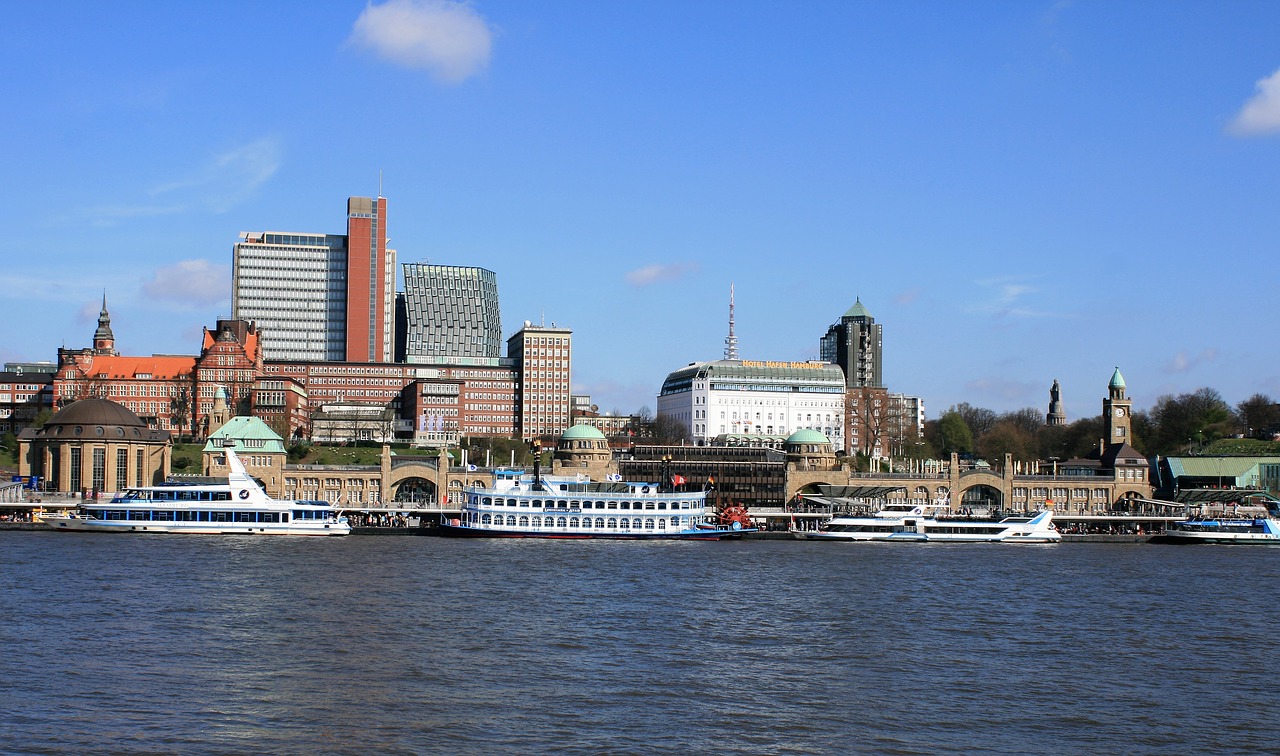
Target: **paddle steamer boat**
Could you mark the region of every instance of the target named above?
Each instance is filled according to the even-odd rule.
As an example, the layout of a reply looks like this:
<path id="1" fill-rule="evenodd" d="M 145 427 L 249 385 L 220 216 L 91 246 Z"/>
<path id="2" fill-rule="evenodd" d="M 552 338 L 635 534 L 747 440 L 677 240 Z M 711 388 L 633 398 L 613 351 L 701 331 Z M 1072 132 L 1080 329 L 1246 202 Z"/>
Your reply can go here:
<path id="1" fill-rule="evenodd" d="M 474 486 L 467 489 L 459 518 L 442 521 L 436 534 L 449 537 L 550 538 L 555 539 L 714 540 L 737 538 L 756 530 L 745 509 L 734 505 L 708 511 L 706 491 L 682 491 L 683 480 L 664 469 L 662 482 L 589 481 L 581 477 L 543 476 L 536 461 L 533 476 L 512 472 L 496 475 L 492 488 Z"/>

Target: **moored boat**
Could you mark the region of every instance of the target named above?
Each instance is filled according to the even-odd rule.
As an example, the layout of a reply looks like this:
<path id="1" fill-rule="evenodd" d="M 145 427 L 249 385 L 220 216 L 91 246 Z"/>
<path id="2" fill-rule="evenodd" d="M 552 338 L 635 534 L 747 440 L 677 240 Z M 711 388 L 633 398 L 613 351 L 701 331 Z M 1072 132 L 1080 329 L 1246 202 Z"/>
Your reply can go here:
<path id="1" fill-rule="evenodd" d="M 349 522 L 328 502 L 281 500 L 272 499 L 248 473 L 232 448 L 225 451 L 230 472 L 226 483 L 197 484 L 171 481 L 161 485 L 130 488 L 120 492 L 108 501 L 85 503 L 74 511 L 41 515 L 40 520 L 53 530 L 95 532 L 338 536 L 350 533 Z"/>
<path id="2" fill-rule="evenodd" d="M 443 521 L 435 533 L 450 537 L 661 540 L 717 540 L 740 537 L 756 529 L 742 507 L 726 507 L 718 511 L 707 511 L 707 491 L 681 491 L 668 474 L 663 482 L 584 481 L 578 478 L 542 476 L 536 464 L 532 477 L 516 472 L 496 477 L 492 488 L 472 487 L 466 490 L 460 518 Z"/>
<path id="3" fill-rule="evenodd" d="M 1202 514 L 1170 523 L 1162 533 L 1152 538 L 1151 543 L 1196 544 L 1229 544 L 1280 545 L 1280 502 L 1267 496 L 1250 496 L 1266 510 L 1247 507 L 1234 516 Z M 1258 512 L 1258 516 L 1245 516 L 1244 513 L 1252 509 Z"/>
<path id="4" fill-rule="evenodd" d="M 1052 510 L 1041 511 L 1031 516 L 1012 516 L 999 519 L 951 516 L 946 505 L 917 505 L 908 507 L 888 507 L 872 515 L 858 516 L 834 516 L 814 530 L 792 530 L 795 537 L 806 540 L 898 542 L 931 543 L 970 543 L 985 542 L 1037 544 L 1056 543 L 1062 539 L 1052 522 Z"/>

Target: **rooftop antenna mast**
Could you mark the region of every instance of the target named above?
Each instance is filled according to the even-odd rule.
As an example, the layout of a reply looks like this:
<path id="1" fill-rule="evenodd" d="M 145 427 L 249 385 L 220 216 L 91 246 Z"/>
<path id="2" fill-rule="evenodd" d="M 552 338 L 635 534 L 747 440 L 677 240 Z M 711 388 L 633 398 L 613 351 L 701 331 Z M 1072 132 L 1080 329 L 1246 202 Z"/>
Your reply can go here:
<path id="1" fill-rule="evenodd" d="M 379 179 L 378 196 L 380 199 L 383 195 L 383 174 L 382 170 L 379 170 Z"/>
<path id="2" fill-rule="evenodd" d="M 729 324 L 728 335 L 725 340 L 724 358 L 727 360 L 739 360 L 737 344 L 737 338 L 735 334 L 734 301 L 734 284 L 731 282 L 731 287 L 729 309 Z"/>

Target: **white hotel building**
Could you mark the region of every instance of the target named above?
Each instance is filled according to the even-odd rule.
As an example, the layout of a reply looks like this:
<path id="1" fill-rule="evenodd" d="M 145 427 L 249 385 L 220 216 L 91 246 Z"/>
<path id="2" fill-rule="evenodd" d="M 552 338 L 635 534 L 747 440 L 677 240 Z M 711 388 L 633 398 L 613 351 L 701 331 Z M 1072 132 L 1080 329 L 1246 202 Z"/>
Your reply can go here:
<path id="1" fill-rule="evenodd" d="M 691 364 L 668 375 L 658 398 L 657 416 L 677 419 L 687 427 L 696 445 L 708 445 L 721 435 L 786 436 L 800 429 L 816 430 L 827 436 L 837 450 L 846 448 L 843 436 L 845 376 L 839 365 L 821 361 L 795 362 L 720 360 Z"/>

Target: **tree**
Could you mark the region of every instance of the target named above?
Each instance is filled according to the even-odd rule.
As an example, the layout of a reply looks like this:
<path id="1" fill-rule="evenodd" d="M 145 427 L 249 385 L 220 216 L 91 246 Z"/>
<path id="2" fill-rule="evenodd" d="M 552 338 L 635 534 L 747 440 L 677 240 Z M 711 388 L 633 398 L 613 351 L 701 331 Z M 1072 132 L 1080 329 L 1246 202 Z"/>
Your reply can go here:
<path id="1" fill-rule="evenodd" d="M 1033 461 L 1038 457 L 1034 435 L 1014 420 L 1002 420 L 981 436 L 977 442 L 977 448 L 981 456 L 990 461 L 1003 461 L 1006 454 L 1011 454 L 1013 459 L 1019 461 Z"/>
<path id="2" fill-rule="evenodd" d="M 858 423 L 851 423 L 853 438 L 845 439 L 849 450 L 867 454 L 868 456 L 892 454 L 891 450 L 880 443 L 890 434 L 889 427 L 890 419 L 887 392 L 883 389 L 862 388 L 847 390 L 844 411 L 851 419 L 856 418 Z"/>
<path id="3" fill-rule="evenodd" d="M 1031 436 L 1035 436 L 1041 428 L 1046 427 L 1045 415 L 1040 410 L 1030 407 L 998 415 L 997 424 L 1007 423 L 1013 425 L 1023 432 Z"/>
<path id="4" fill-rule="evenodd" d="M 1270 397 L 1263 394 L 1257 393 L 1237 405 L 1235 413 L 1239 430 L 1254 438 L 1267 438 L 1276 430 L 1280 429 L 1280 404 L 1275 403 Z"/>
<path id="5" fill-rule="evenodd" d="M 973 433 L 961 414 L 953 410 L 949 410 L 939 419 L 937 429 L 938 437 L 936 446 L 942 454 L 947 455 L 954 453 L 968 453 L 974 450 Z"/>
<path id="6" fill-rule="evenodd" d="M 924 458 L 926 445 L 923 440 L 915 415 L 904 402 L 889 400 L 885 418 L 885 436 L 888 441 L 888 454 L 893 457 Z"/>
<path id="7" fill-rule="evenodd" d="M 960 403 L 950 408 L 947 412 L 954 412 L 961 416 L 973 437 L 981 436 L 995 426 L 998 418 L 995 412 L 986 408 L 974 407 L 967 403 Z"/>
<path id="8" fill-rule="evenodd" d="M 176 392 L 171 398 L 169 404 L 169 411 L 171 423 L 181 436 L 187 425 L 188 420 L 191 416 L 191 400 L 189 391 L 187 387 L 183 386 L 178 388 Z"/>
<path id="9" fill-rule="evenodd" d="M 1105 431 L 1103 421 L 1099 415 L 1080 419 L 1066 427 L 1062 437 L 1061 454 L 1054 454 L 1048 455 L 1067 459 L 1077 457 L 1085 457 L 1092 453 L 1098 453 L 1100 445 L 1104 437 Z"/>
<path id="10" fill-rule="evenodd" d="M 1205 387 L 1193 392 L 1176 396 L 1164 395 L 1158 398 L 1150 413 L 1155 426 L 1155 433 L 1146 452 L 1166 455 L 1201 446 L 1206 442 L 1229 435 L 1233 429 L 1233 415 L 1230 408 L 1216 390 Z"/>
<path id="11" fill-rule="evenodd" d="M 285 415 L 277 415 L 266 421 L 267 426 L 281 437 L 284 442 L 288 443 L 290 437 L 289 418 Z"/>
<path id="12" fill-rule="evenodd" d="M 646 404 L 638 410 L 633 421 L 634 425 L 635 435 L 636 439 L 650 439 L 654 438 L 654 430 L 655 418 L 652 410 Z"/>
<path id="13" fill-rule="evenodd" d="M 663 416 L 657 418 L 652 425 L 652 436 L 655 442 L 660 445 L 677 445 L 688 441 L 690 437 L 688 428 L 681 421 L 669 416 Z"/>

